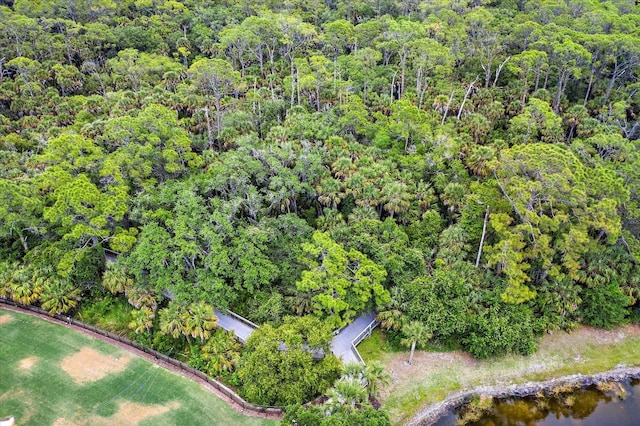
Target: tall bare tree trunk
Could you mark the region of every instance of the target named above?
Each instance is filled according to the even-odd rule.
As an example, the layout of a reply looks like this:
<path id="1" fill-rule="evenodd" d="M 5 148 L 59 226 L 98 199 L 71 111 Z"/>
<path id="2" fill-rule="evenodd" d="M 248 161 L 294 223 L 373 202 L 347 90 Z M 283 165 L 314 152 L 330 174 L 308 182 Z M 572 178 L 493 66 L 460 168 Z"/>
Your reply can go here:
<path id="1" fill-rule="evenodd" d="M 412 344 L 410 352 L 410 357 L 408 362 L 410 366 L 411 365 L 412 365 L 414 354 L 416 344 L 416 340 L 414 339 L 412 342 Z"/>
<path id="2" fill-rule="evenodd" d="M 443 125 L 447 116 L 454 94 L 454 90 L 452 90 L 452 92 L 450 96 L 444 111 L 443 116 L 441 123 L 441 125 Z"/>
<path id="3" fill-rule="evenodd" d="M 487 207 L 483 224 L 483 228 L 480 242 L 476 260 L 475 267 L 478 268 L 480 261 L 482 253 L 484 240 L 485 240 L 486 233 L 486 229 L 489 216 L 489 212 L 490 210 L 488 205 Z"/>
<path id="4" fill-rule="evenodd" d="M 465 103 L 474 87 L 474 86 L 477 81 L 479 77 L 477 76 L 474 81 L 470 84 L 466 91 L 464 96 L 463 101 L 458 112 L 457 117 L 458 121 L 461 118 L 462 112 L 464 108 Z"/>

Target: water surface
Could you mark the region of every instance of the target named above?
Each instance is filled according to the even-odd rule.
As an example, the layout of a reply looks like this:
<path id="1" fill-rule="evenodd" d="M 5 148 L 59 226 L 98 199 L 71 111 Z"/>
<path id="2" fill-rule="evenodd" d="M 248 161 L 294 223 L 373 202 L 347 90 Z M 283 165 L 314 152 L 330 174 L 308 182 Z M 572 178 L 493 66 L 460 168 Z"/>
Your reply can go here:
<path id="1" fill-rule="evenodd" d="M 612 390 L 603 392 L 594 387 L 589 387 L 555 397 L 535 398 L 512 398 L 496 401 L 491 408 L 489 412 L 478 420 L 467 424 L 475 426 L 572 426 L 576 425 L 585 426 L 640 426 L 640 379 L 615 384 Z M 455 426 L 461 414 L 453 413 L 437 421 L 436 426 Z"/>

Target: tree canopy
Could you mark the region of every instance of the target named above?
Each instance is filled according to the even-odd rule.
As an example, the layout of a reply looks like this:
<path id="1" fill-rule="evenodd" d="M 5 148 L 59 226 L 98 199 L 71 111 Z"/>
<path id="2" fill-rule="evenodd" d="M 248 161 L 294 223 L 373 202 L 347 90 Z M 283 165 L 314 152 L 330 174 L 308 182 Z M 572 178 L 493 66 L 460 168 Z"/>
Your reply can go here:
<path id="1" fill-rule="evenodd" d="M 609 328 L 636 319 L 640 296 L 640 10 L 632 1 L 369 1 L 282 2 L 108 1 L 14 0 L 0 5 L 0 296 L 70 314 L 129 305 L 123 333 L 167 351 L 175 347 L 192 362 L 239 385 L 247 398 L 266 404 L 303 402 L 330 388 L 339 374 L 338 360 L 313 361 L 296 332 L 324 348 L 326 335 L 364 313 L 377 312 L 393 343 L 405 340 L 409 348 L 424 342 L 467 350 L 477 357 L 532 353 L 540 333 L 572 329 L 582 323 Z M 241 354 L 228 336 L 214 331 L 213 309 L 230 309 L 260 324 L 263 344 L 254 339 Z M 262 359 L 295 372 L 269 375 L 257 365 Z M 375 420 L 365 409 L 343 421 Z M 357 398 L 363 391 L 340 384 Z M 324 338 L 316 341 L 311 329 L 322 330 Z"/>

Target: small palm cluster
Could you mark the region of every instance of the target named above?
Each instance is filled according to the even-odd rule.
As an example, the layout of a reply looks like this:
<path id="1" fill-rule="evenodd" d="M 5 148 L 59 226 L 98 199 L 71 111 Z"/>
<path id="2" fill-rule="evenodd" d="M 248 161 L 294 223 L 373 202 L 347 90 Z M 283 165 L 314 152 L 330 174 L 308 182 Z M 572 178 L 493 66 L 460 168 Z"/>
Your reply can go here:
<path id="1" fill-rule="evenodd" d="M 325 404 L 326 411 L 326 415 L 330 415 L 337 412 L 344 411 L 354 411 L 358 409 L 362 409 L 371 406 L 369 401 L 378 397 L 381 385 L 388 385 L 390 377 L 379 364 L 374 363 L 367 365 L 356 363 L 346 365 L 342 376 L 327 393 L 328 399 Z"/>
<path id="2" fill-rule="evenodd" d="M 129 324 L 129 328 L 137 334 L 147 333 L 152 339 L 154 330 L 159 330 L 161 334 L 169 336 L 175 339 L 186 338 L 188 344 L 197 343 L 201 345 L 200 353 L 202 363 L 198 368 L 203 368 L 205 372 L 214 377 L 233 372 L 239 359 L 241 344 L 235 339 L 233 335 L 217 328 L 217 319 L 213 306 L 203 301 L 194 302 L 189 304 L 171 300 L 165 308 L 158 310 L 158 295 L 153 289 L 139 285 L 135 285 L 133 278 L 127 275 L 121 264 L 113 262 L 104 274 L 102 285 L 113 294 L 124 293 L 131 305 L 136 308 L 132 313 L 132 320 Z M 191 342 L 195 338 L 200 342 Z"/>
<path id="3" fill-rule="evenodd" d="M 25 264 L 2 262 L 0 266 L 0 297 L 9 298 L 23 305 L 33 305 L 38 304 L 52 315 L 66 313 L 75 307 L 81 298 L 81 289 L 77 288 L 70 280 L 60 276 L 52 269 L 38 268 Z"/>
<path id="4" fill-rule="evenodd" d="M 160 317 L 160 332 L 167 335 L 171 335 L 173 338 L 186 337 L 187 341 L 191 344 L 191 338 L 199 338 L 202 344 L 211 337 L 211 331 L 217 327 L 217 318 L 215 315 L 213 307 L 207 303 L 201 301 L 189 304 L 182 304 L 171 300 L 167 308 L 161 309 L 159 313 Z"/>

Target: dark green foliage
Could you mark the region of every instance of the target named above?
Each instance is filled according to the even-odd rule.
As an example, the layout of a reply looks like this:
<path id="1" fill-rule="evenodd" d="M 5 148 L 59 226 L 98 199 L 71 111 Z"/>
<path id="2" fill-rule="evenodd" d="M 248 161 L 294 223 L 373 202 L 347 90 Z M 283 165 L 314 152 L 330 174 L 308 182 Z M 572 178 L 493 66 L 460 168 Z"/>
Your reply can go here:
<path id="1" fill-rule="evenodd" d="M 322 406 L 312 406 L 306 409 L 300 405 L 293 405 L 287 407 L 285 415 L 282 421 L 283 425 L 291 426 L 295 425 L 304 426 L 391 426 L 391 421 L 388 413 L 382 410 L 376 410 L 369 406 L 362 409 L 351 411 L 341 411 L 331 414 L 331 416 L 325 416 L 323 412 L 324 410 Z"/>
<path id="2" fill-rule="evenodd" d="M 479 306 L 474 313 L 473 322 L 470 326 L 469 332 L 463 340 L 463 346 L 473 355 L 478 358 L 484 359 L 511 353 L 525 355 L 533 353 L 536 348 L 534 329 L 534 319 L 532 311 L 528 308 L 502 302 L 498 298 L 500 294 L 496 291 L 484 293 L 483 298 L 485 303 Z"/>
<path id="3" fill-rule="evenodd" d="M 76 257 L 72 270 L 68 276 L 69 280 L 78 286 L 84 287 L 88 287 L 97 285 L 100 277 L 104 269 L 104 256 L 100 247 L 96 246 L 81 250 Z"/>
<path id="4" fill-rule="evenodd" d="M 268 293 L 263 291 L 257 291 L 250 299 L 245 301 L 234 308 L 234 312 L 239 314 L 257 324 L 270 323 L 275 326 L 279 325 L 283 321 L 283 316 L 292 313 L 285 310 L 287 308 L 283 295 L 277 292 Z"/>
<path id="5" fill-rule="evenodd" d="M 408 237 L 392 218 L 388 218 L 382 222 L 375 219 L 366 219 L 336 227 L 331 234 L 348 249 L 352 248 L 361 252 L 377 263 L 382 265 L 387 272 L 387 284 L 398 285 L 409 282 L 413 279 L 425 273 L 423 254 L 420 250 L 410 246 Z"/>
<path id="6" fill-rule="evenodd" d="M 631 298 L 623 293 L 618 285 L 613 283 L 595 287 L 584 292 L 582 296 L 582 302 L 578 312 L 586 324 L 609 329 L 615 326 L 623 324 L 626 318 L 629 314 L 629 306 L 631 302 Z"/>
<path id="7" fill-rule="evenodd" d="M 435 340 L 445 341 L 452 337 L 459 337 L 464 336 L 469 328 L 473 326 L 476 319 L 474 309 L 473 296 L 473 286 L 476 273 L 468 263 L 457 263 L 449 267 L 437 269 L 429 277 L 419 278 L 406 287 L 407 293 L 407 317 L 419 320 L 427 324 L 432 332 Z"/>
<path id="8" fill-rule="evenodd" d="M 537 289 L 538 293 L 537 297 L 532 301 L 531 306 L 536 315 L 536 331 L 540 333 L 554 330 L 559 328 L 566 331 L 570 331 L 578 325 L 579 315 L 578 308 L 582 302 L 580 295 L 581 289 L 579 285 L 568 279 L 562 280 L 545 280 Z"/>
<path id="9" fill-rule="evenodd" d="M 123 335 L 129 335 L 130 331 L 128 325 L 131 321 L 131 312 L 133 308 L 122 296 L 113 296 L 109 293 L 100 295 L 100 298 L 86 298 L 77 311 L 76 317 L 82 321 L 95 325 L 108 331 Z"/>

